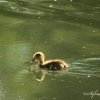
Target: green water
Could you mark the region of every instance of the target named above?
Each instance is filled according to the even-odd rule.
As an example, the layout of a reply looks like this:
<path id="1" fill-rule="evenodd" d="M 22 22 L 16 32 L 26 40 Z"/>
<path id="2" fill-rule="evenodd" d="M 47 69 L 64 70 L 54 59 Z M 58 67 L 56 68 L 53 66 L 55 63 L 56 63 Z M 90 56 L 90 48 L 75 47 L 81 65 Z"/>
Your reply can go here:
<path id="1" fill-rule="evenodd" d="M 0 100 L 100 100 L 100 0 L 0 0 Z M 41 70 L 37 68 L 37 72 L 33 74 L 29 69 L 31 67 L 37 67 L 37 63 L 32 65 L 25 63 L 27 61 L 31 59 L 33 54 L 38 51 L 41 51 L 45 53 L 47 59 L 58 59 L 56 58 L 62 59 L 71 65 L 68 71 L 56 73 L 51 73 L 51 75 L 47 74 L 45 78 L 42 82 L 36 81 L 36 77 L 40 76 Z"/>

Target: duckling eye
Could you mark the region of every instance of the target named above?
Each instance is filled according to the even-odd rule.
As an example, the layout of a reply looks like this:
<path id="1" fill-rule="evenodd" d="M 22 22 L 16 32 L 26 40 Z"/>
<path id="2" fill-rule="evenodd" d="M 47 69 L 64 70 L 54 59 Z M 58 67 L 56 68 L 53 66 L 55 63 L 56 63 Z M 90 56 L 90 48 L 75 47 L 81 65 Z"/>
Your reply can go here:
<path id="1" fill-rule="evenodd" d="M 38 58 L 42 55 L 38 54 L 35 54 L 37 55 L 34 57 Z"/>

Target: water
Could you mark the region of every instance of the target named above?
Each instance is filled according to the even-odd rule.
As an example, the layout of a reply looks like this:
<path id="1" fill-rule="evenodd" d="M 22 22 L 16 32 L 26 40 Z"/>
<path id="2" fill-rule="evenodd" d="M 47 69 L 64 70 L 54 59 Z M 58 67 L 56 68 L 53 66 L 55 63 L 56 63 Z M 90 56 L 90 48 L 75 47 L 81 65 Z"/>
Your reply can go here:
<path id="1" fill-rule="evenodd" d="M 92 100 L 90 99 L 96 100 L 100 100 L 100 42 L 100 0 L 94 0 L 96 1 L 90 0 L 0 0 L 0 100 Z M 54 59 L 59 58 L 64 60 L 71 65 L 68 71 L 61 72 L 55 73 L 49 73 L 48 71 L 43 81 L 40 82 L 35 79 L 41 76 L 41 70 L 39 69 L 37 67 L 37 62 L 33 65 L 26 64 L 25 62 L 31 59 L 33 54 L 38 51 L 41 51 L 45 53 L 47 59 Z M 37 69 L 37 73 L 32 73 L 29 68 L 31 67 L 36 67 Z"/>

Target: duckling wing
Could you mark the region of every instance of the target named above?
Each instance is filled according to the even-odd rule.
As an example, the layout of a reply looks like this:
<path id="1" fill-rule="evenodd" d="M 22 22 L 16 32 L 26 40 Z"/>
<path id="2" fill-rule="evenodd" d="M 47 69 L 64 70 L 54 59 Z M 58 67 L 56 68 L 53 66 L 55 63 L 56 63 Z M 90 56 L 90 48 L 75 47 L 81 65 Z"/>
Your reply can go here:
<path id="1" fill-rule="evenodd" d="M 50 70 L 60 70 L 64 68 L 65 67 L 65 63 L 64 65 L 63 61 L 59 60 L 49 60 L 51 61 L 46 61 L 42 66 L 47 69 Z"/>

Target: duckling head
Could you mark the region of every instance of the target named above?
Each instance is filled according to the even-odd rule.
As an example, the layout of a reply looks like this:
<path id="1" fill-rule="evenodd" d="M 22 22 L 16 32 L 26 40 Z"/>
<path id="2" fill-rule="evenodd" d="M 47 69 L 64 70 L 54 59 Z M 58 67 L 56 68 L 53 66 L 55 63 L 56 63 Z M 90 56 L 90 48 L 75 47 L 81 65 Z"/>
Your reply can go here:
<path id="1" fill-rule="evenodd" d="M 37 60 L 41 63 L 43 63 L 45 59 L 45 57 L 43 53 L 41 52 L 36 52 L 33 56 L 32 62 L 33 61 Z"/>

